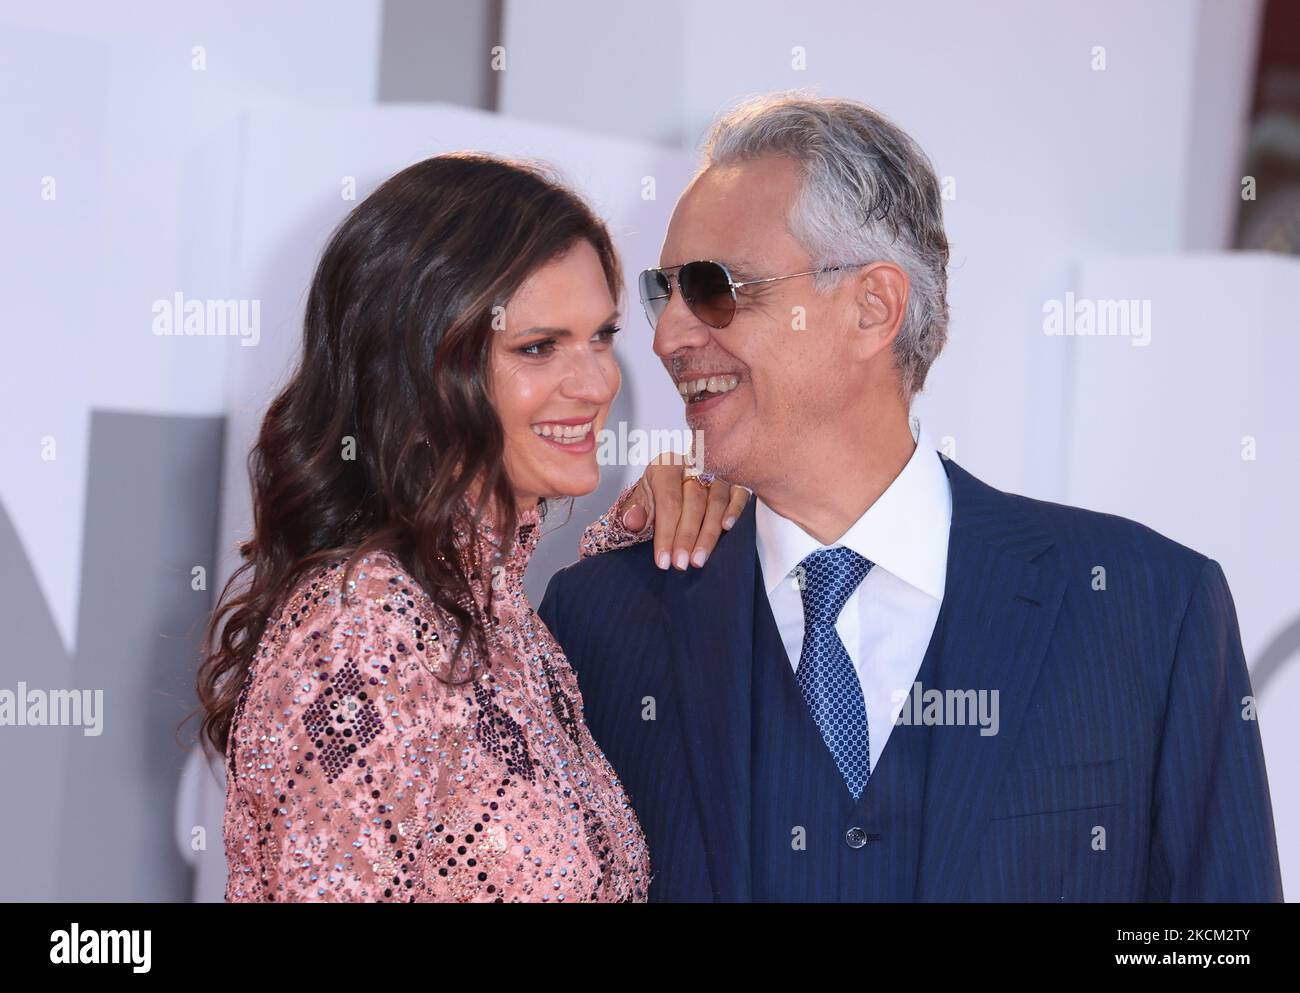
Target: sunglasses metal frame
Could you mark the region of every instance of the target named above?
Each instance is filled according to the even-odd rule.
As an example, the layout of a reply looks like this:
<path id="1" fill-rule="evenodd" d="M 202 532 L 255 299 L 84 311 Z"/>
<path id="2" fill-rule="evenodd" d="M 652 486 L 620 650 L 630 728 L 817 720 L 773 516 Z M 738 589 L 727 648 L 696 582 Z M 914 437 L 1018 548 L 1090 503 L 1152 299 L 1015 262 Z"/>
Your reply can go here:
<path id="1" fill-rule="evenodd" d="M 639 295 L 643 292 L 645 276 L 653 271 L 663 276 L 669 291 L 662 296 L 647 297 L 642 295 L 641 300 L 645 314 L 653 330 L 657 327 L 657 320 L 651 316 L 650 302 L 656 300 L 669 300 L 672 296 L 673 277 L 668 274 L 676 272 L 678 285 L 680 290 L 680 270 L 689 265 L 705 263 L 716 266 L 721 270 L 727 281 L 730 295 L 733 305 L 738 304 L 736 290 L 749 286 L 803 276 L 820 274 L 864 266 L 869 263 L 847 264 L 783 275 L 739 281 L 735 280 L 728 266 L 722 262 L 710 259 L 702 259 L 667 267 L 649 267 L 641 272 L 638 282 Z M 709 326 L 718 329 L 727 328 L 735 314 L 735 306 L 725 324 L 715 325 L 706 320 L 690 306 L 690 301 L 682 298 L 694 316 Z"/>

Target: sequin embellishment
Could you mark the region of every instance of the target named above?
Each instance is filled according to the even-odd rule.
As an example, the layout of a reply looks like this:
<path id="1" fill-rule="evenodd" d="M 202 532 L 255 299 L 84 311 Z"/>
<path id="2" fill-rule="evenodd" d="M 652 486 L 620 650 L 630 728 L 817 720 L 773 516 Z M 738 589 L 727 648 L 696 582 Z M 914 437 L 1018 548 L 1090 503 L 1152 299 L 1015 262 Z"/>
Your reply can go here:
<path id="1" fill-rule="evenodd" d="M 476 596 L 491 599 L 495 617 L 489 663 L 473 681 L 454 686 L 436 677 L 457 647 L 455 626 L 386 551 L 363 558 L 348 589 L 342 583 L 342 559 L 329 563 L 302 581 L 269 624 L 241 692 L 228 745 L 225 826 L 228 901 L 644 901 L 651 871 L 645 838 L 622 785 L 585 726 L 581 694 L 571 667 L 523 593 L 523 573 L 538 538 L 536 511 L 522 517 L 514 548 L 503 558 L 494 557 L 500 545 L 490 523 L 463 539 L 479 542 L 480 560 L 501 566 L 476 584 Z"/>

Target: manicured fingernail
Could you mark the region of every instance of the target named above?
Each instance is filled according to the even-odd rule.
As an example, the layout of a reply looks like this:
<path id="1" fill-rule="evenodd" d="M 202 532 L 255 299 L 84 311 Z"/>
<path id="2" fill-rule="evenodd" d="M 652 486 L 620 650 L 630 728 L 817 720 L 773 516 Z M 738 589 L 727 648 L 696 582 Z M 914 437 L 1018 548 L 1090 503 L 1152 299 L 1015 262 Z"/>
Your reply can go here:
<path id="1" fill-rule="evenodd" d="M 663 551 L 659 556 L 657 562 L 658 567 L 663 570 L 667 570 L 670 565 L 670 553 L 667 551 Z"/>
<path id="2" fill-rule="evenodd" d="M 729 529 L 735 525 L 736 519 L 734 516 L 730 516 L 724 519 L 723 524 L 724 529 Z"/>
<path id="3" fill-rule="evenodd" d="M 702 567 L 705 563 L 709 554 L 704 548 L 698 548 L 695 552 L 692 558 L 693 564 L 697 567 Z"/>
<path id="4" fill-rule="evenodd" d="M 622 516 L 621 521 L 624 527 L 629 527 L 628 519 L 630 515 L 633 508 L 629 507 Z"/>
<path id="5" fill-rule="evenodd" d="M 675 561 L 676 567 L 680 570 L 686 570 L 689 561 L 688 552 L 682 551 L 677 554 Z"/>

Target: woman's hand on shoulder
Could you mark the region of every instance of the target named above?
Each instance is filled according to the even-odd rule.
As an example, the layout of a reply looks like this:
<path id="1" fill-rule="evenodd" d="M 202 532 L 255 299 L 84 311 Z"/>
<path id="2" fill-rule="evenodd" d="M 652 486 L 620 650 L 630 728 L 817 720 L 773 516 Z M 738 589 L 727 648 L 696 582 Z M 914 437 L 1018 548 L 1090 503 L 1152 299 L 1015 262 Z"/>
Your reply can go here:
<path id="1" fill-rule="evenodd" d="M 748 489 L 707 475 L 701 477 L 689 469 L 686 456 L 675 453 L 663 453 L 655 460 L 622 500 L 620 511 L 622 524 L 629 532 L 640 533 L 652 525 L 654 560 L 661 570 L 671 567 L 683 570 L 704 565 L 724 530 L 730 530 L 751 498 Z"/>

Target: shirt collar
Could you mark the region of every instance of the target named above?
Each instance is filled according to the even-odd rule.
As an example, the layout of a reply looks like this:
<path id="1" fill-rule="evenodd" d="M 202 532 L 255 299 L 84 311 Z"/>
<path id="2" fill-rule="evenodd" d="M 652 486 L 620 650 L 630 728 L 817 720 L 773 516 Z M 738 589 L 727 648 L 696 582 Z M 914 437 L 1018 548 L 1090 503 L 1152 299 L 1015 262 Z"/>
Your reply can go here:
<path id="1" fill-rule="evenodd" d="M 933 443 L 917 417 L 908 420 L 917 447 L 897 477 L 837 542 L 935 599 L 942 600 L 946 576 L 947 551 L 951 516 L 951 494 L 948 479 Z M 804 557 L 825 546 L 793 522 L 781 516 L 756 497 L 755 516 L 756 542 L 767 594 L 771 594 Z"/>

